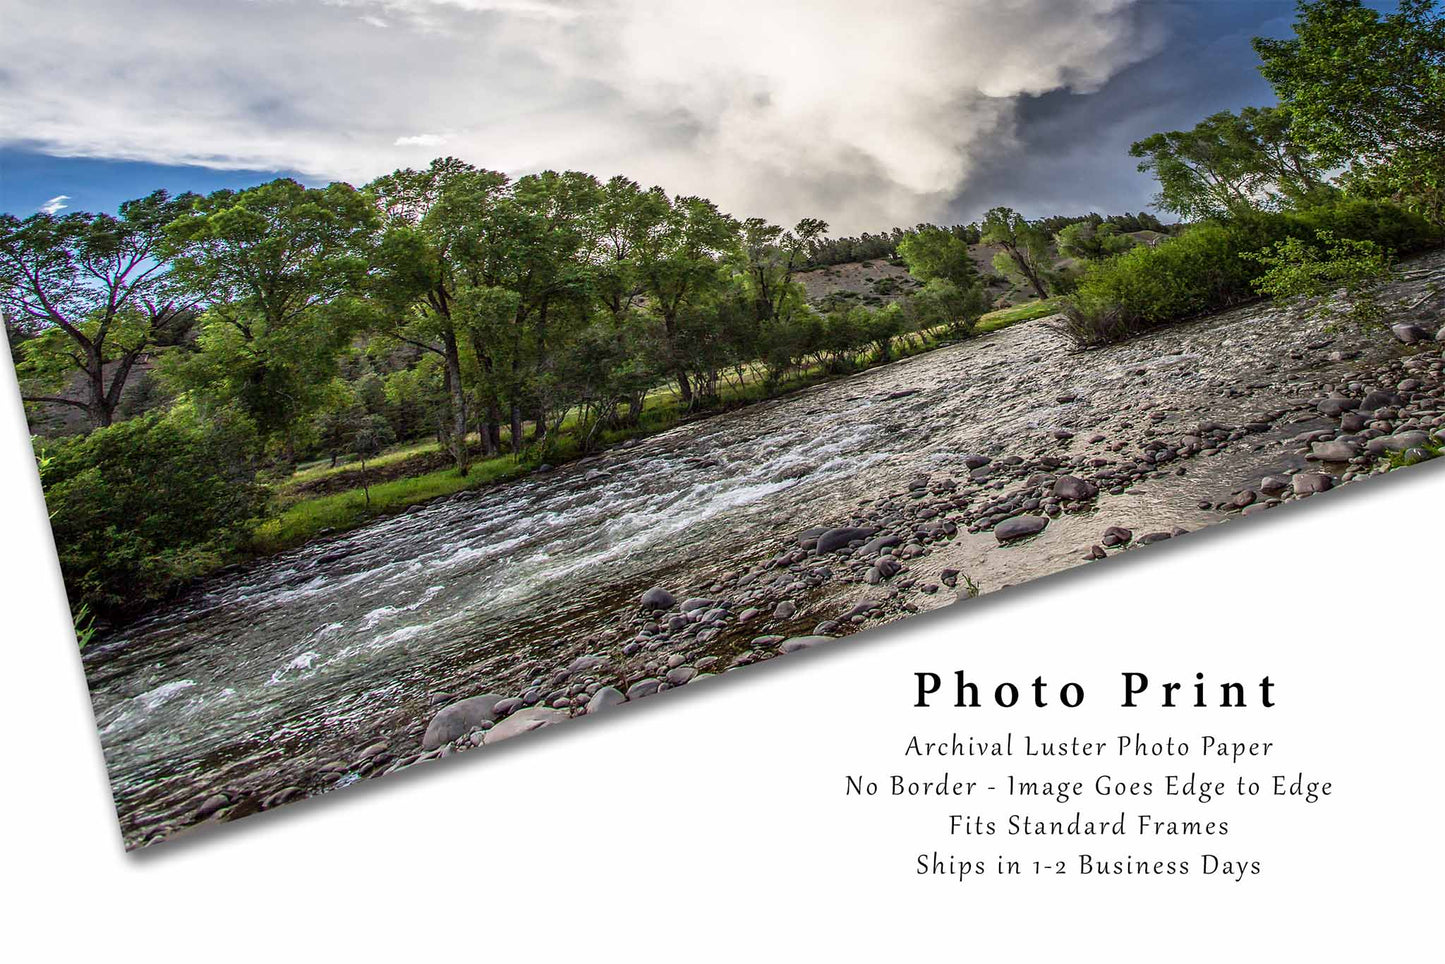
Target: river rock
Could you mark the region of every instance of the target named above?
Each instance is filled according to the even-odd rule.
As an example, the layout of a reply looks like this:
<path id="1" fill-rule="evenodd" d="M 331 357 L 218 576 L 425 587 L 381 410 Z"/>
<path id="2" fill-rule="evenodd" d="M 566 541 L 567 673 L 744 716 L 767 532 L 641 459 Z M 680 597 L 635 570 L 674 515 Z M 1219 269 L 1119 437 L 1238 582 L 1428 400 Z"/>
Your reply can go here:
<path id="1" fill-rule="evenodd" d="M 496 706 L 505 698 L 492 693 L 459 701 L 448 706 L 435 715 L 428 726 L 423 739 L 423 750 L 430 751 L 456 740 L 483 724 L 497 720 Z"/>
<path id="2" fill-rule="evenodd" d="M 1043 531 L 1048 526 L 1048 520 L 1044 517 L 1025 515 L 1013 517 L 1002 522 L 993 530 L 998 543 L 1003 544 L 1035 535 Z"/>
<path id="3" fill-rule="evenodd" d="M 1426 329 L 1416 324 L 1396 324 L 1391 327 L 1392 332 L 1397 340 L 1406 345 L 1414 345 L 1424 341 L 1431 340 L 1432 336 Z"/>
<path id="4" fill-rule="evenodd" d="M 567 719 L 569 714 L 560 710 L 539 706 L 535 706 L 520 710 L 493 726 L 485 735 L 484 744 L 491 745 L 502 741 Z"/>
<path id="5" fill-rule="evenodd" d="M 870 557 L 876 555 L 885 549 L 900 546 L 903 542 L 902 538 L 896 535 L 886 535 L 871 540 L 859 549 L 856 555 L 860 557 Z"/>
<path id="6" fill-rule="evenodd" d="M 1331 476 L 1320 473 L 1302 473 L 1293 477 L 1293 487 L 1295 494 L 1305 496 L 1325 492 L 1333 487 L 1334 481 Z"/>
<path id="7" fill-rule="evenodd" d="M 626 696 L 619 690 L 611 686 L 604 686 L 592 695 L 586 706 L 587 715 L 591 715 L 607 708 L 618 705 L 626 701 Z"/>
<path id="8" fill-rule="evenodd" d="M 1086 501 L 1094 498 L 1098 493 L 1097 487 L 1091 483 L 1071 476 L 1063 476 L 1054 484 L 1053 493 L 1056 498 L 1072 501 Z"/>
<path id="9" fill-rule="evenodd" d="M 1366 449 L 1373 456 L 1382 456 L 1388 453 L 1397 452 L 1403 452 L 1411 448 L 1424 446 L 1429 444 L 1430 438 L 1425 432 L 1413 430 L 1398 433 L 1394 435 L 1372 439 L 1367 444 Z"/>
<path id="10" fill-rule="evenodd" d="M 1324 442 L 1316 442 L 1312 444 L 1311 452 L 1308 457 L 1313 460 L 1331 462 L 1346 462 L 1360 455 L 1360 448 L 1356 443 L 1340 440 Z"/>
<path id="11" fill-rule="evenodd" d="M 1129 544 L 1133 539 L 1133 532 L 1126 528 L 1114 526 L 1108 528 L 1104 533 L 1101 541 L 1104 547 L 1113 548 Z"/>
<path id="12" fill-rule="evenodd" d="M 804 637 L 793 637 L 782 642 L 778 647 L 781 654 L 788 654 L 811 648 L 819 644 L 832 641 L 833 637 L 823 636 L 806 636 Z"/>
<path id="13" fill-rule="evenodd" d="M 1261 480 L 1260 489 L 1266 496 L 1274 497 L 1283 493 L 1291 487 L 1291 480 L 1288 476 L 1276 475 L 1270 475 Z"/>
<path id="14" fill-rule="evenodd" d="M 785 620 L 793 618 L 797 611 L 797 607 L 792 601 L 784 600 L 776 605 L 773 614 L 773 618 L 781 620 Z"/>
<path id="15" fill-rule="evenodd" d="M 205 798 L 198 807 L 195 815 L 198 820 L 206 820 L 231 803 L 230 797 L 224 793 L 216 793 Z"/>
<path id="16" fill-rule="evenodd" d="M 629 686 L 626 692 L 626 699 L 630 701 L 640 699 L 657 693 L 663 681 L 652 676 L 638 681 Z"/>
<path id="17" fill-rule="evenodd" d="M 641 595 L 640 606 L 645 609 L 662 610 L 667 610 L 676 605 L 676 599 L 674 595 L 661 587 L 652 587 Z"/>
<path id="18" fill-rule="evenodd" d="M 698 671 L 693 666 L 683 665 L 670 669 L 665 676 L 665 682 L 671 687 L 677 687 L 682 686 L 691 681 L 697 676 Z"/>
<path id="19" fill-rule="evenodd" d="M 850 543 L 856 540 L 866 540 L 875 534 L 876 530 L 871 528 L 849 527 L 842 527 L 829 530 L 823 533 L 818 539 L 816 546 L 817 552 L 821 554 L 832 552 L 845 547 Z"/>
<path id="20" fill-rule="evenodd" d="M 1319 402 L 1317 408 L 1319 413 L 1326 416 L 1335 417 L 1347 411 L 1359 409 L 1361 404 L 1359 399 L 1340 396 L 1331 396 Z"/>
<path id="21" fill-rule="evenodd" d="M 698 610 L 704 610 L 713 608 L 716 604 L 715 600 L 700 598 L 689 598 L 681 603 L 679 608 L 681 613 L 688 614 Z"/>

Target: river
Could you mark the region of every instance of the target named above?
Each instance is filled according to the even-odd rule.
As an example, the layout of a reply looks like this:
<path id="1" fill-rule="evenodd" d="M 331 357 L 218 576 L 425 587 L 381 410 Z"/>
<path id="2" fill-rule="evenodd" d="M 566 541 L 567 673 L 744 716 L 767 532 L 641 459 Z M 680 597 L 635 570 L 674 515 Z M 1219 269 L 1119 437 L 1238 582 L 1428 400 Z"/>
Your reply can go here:
<path id="1" fill-rule="evenodd" d="M 241 816 L 284 787 L 303 797 L 360 780 L 351 762 L 368 746 L 420 749 L 421 733 L 440 704 L 463 695 L 521 692 L 539 673 L 586 653 L 614 657 L 634 637 L 638 594 L 653 585 L 704 594 L 790 548 L 799 529 L 844 521 L 882 493 L 905 490 L 919 474 L 968 476 L 965 455 L 1052 452 L 1105 457 L 1208 418 L 1232 425 L 1271 415 L 1271 428 L 1210 458 L 1191 460 L 1187 474 L 1163 473 L 1118 495 L 1103 494 L 1092 512 L 1064 515 L 1025 547 L 1000 547 L 991 534 L 962 532 L 916 563 L 920 582 L 948 567 L 961 569 L 986 592 L 1075 565 L 1106 523 L 1144 530 L 1196 529 L 1224 517 L 1200 506 L 1268 473 L 1304 465 L 1288 439 L 1318 424 L 1300 407 L 1321 390 L 1402 354 L 1388 335 L 1338 332 L 1263 304 L 1175 327 L 1104 350 L 1077 353 L 1046 321 L 1032 322 L 683 427 L 590 460 L 493 489 L 463 494 L 217 578 L 85 652 L 85 667 L 127 846 L 150 843 L 196 822 L 198 802 L 219 792 L 253 801 L 228 815 Z M 786 632 L 801 632 L 869 588 L 849 583 L 825 587 L 807 599 Z M 1414 262 L 1396 295 L 1408 298 L 1445 279 L 1445 255 Z M 735 653 L 751 633 L 725 633 L 711 645 L 724 657 Z M 952 603 L 953 592 L 917 595 L 911 609 Z"/>

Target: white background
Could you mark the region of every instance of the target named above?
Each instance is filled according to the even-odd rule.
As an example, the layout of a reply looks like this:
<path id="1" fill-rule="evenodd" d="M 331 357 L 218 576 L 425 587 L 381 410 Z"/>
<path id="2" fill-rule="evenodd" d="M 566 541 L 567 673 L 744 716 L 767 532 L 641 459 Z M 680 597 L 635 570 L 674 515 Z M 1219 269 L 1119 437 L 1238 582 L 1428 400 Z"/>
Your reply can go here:
<path id="1" fill-rule="evenodd" d="M 1024 960 L 1418 959 L 1438 952 L 1442 844 L 1440 740 L 1442 465 L 1428 466 L 867 635 L 451 761 L 182 838 L 136 856 L 123 853 L 8 358 L 0 384 L 0 530 L 5 533 L 0 605 L 6 615 L 3 723 L 4 943 L 22 959 L 101 956 L 106 960 L 420 959 L 448 948 L 482 960 L 503 956 L 597 959 L 950 959 L 991 953 Z M 1280 761 L 1247 768 L 1260 775 L 1301 769 L 1336 783 L 1336 797 L 1322 805 L 1212 803 L 1234 830 L 1223 842 L 1032 844 L 1050 852 L 1193 856 L 1209 851 L 1262 860 L 1264 873 L 1238 884 L 1217 878 L 988 878 L 963 882 L 914 874 L 916 855 L 935 849 L 968 857 L 1033 852 L 1015 841 L 948 838 L 946 816 L 957 802 L 845 798 L 844 773 L 966 774 L 968 760 L 905 764 L 900 755 L 908 736 L 1000 735 L 1008 730 L 1056 737 L 1134 732 L 1275 740 Z M 1089 697 L 1080 710 L 913 710 L 913 672 L 963 669 L 978 680 L 1083 682 Z M 1117 709 L 1118 673 L 1138 669 L 1157 679 L 1274 679 L 1278 706 L 1271 711 Z M 1098 765 L 1013 763 L 1026 777 L 1093 776 Z M 1195 817 L 1189 806 L 1150 802 L 1145 812 Z M 1234 769 L 1190 758 L 1182 767 L 1231 776 Z M 1130 764 L 1135 775 L 1158 776 L 1169 764 Z"/>

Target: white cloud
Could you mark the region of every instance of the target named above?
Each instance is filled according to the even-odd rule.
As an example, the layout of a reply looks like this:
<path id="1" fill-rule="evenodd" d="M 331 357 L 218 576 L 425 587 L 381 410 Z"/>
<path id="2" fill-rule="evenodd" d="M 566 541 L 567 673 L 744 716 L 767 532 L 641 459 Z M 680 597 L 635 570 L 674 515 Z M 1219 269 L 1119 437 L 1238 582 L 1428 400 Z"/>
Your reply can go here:
<path id="1" fill-rule="evenodd" d="M 56 153 L 238 168 L 295 169 L 316 177 L 363 181 L 398 166 L 423 163 L 430 147 L 512 173 L 548 167 L 623 174 L 679 192 L 705 194 L 738 215 L 761 214 L 784 222 L 811 213 L 849 232 L 938 216 L 984 160 L 1009 146 L 1019 99 L 1059 89 L 1089 90 L 1156 49 L 1158 39 L 1139 28 L 1135 0 L 901 0 L 734 0 L 726 4 L 639 0 L 295 0 L 286 4 L 224 0 L 202 5 L 179 0 L 54 0 L 8 26 L 0 42 L 0 64 L 26 64 L 25 71 L 0 68 L 0 133 Z"/>
<path id="2" fill-rule="evenodd" d="M 63 194 L 51 198 L 39 207 L 39 211 L 49 215 L 53 215 L 68 207 L 66 203 L 71 197 Z"/>
<path id="3" fill-rule="evenodd" d="M 421 134 L 419 135 L 403 136 L 399 137 L 393 142 L 394 146 L 403 147 L 411 146 L 426 147 L 439 147 L 447 143 L 446 136 L 435 134 Z"/>

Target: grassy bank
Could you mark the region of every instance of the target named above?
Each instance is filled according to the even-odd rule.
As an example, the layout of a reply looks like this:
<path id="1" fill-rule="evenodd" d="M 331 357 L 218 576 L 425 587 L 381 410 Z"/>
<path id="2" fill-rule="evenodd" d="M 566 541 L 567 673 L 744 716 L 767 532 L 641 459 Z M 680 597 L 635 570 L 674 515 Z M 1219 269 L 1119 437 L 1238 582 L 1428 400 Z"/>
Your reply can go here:
<path id="1" fill-rule="evenodd" d="M 323 461 L 304 467 L 276 488 L 275 513 L 255 530 L 246 549 L 256 555 L 267 555 L 297 547 L 322 534 L 344 532 L 437 498 L 514 480 L 530 473 L 544 461 L 557 465 L 581 456 L 581 446 L 570 432 L 575 423 L 570 415 L 559 437 L 553 440 L 545 454 L 504 455 L 475 461 L 466 477 L 449 468 L 373 483 L 367 498 L 360 465 L 349 463 L 333 467 Z M 664 388 L 647 397 L 639 427 L 601 433 L 599 440 L 603 446 L 658 434 L 691 418 L 705 417 L 857 373 L 877 364 L 876 360 L 855 372 L 833 373 L 815 365 L 787 379 L 782 388 L 771 390 L 751 372 L 741 380 L 721 383 L 719 406 L 702 413 L 687 413 L 675 392 Z M 1056 300 L 1050 299 L 993 312 L 980 319 L 974 331 L 980 335 L 1056 313 Z M 367 462 L 367 474 L 382 473 L 400 463 L 438 453 L 439 445 L 434 440 L 400 445 Z M 941 330 L 913 335 L 896 346 L 895 360 L 927 352 L 952 341 Z M 339 478 L 355 484 L 352 488 L 320 495 L 305 492 L 305 487 Z"/>

